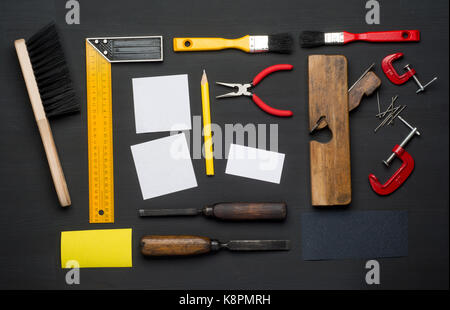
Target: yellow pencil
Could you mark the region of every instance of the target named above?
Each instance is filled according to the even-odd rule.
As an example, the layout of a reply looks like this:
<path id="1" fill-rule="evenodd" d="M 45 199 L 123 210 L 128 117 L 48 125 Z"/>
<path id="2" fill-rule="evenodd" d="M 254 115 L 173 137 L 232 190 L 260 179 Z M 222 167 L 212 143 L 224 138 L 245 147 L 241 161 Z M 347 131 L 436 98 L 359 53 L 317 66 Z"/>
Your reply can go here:
<path id="1" fill-rule="evenodd" d="M 206 175 L 214 175 L 213 152 L 212 144 L 211 127 L 210 105 L 209 86 L 205 70 L 203 70 L 203 75 L 201 81 L 202 104 L 203 120 L 204 149 L 204 154 L 206 166 Z"/>

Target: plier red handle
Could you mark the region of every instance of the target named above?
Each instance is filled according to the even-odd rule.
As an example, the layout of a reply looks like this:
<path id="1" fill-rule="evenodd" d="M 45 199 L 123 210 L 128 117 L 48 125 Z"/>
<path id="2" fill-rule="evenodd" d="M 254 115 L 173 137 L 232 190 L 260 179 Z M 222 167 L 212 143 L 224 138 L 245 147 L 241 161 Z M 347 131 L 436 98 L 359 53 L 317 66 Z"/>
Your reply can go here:
<path id="1" fill-rule="evenodd" d="M 266 68 L 257 75 L 255 77 L 251 83 L 244 84 L 234 83 L 230 83 L 216 82 L 217 84 L 228 87 L 237 88 L 237 91 L 218 96 L 215 98 L 222 98 L 242 96 L 247 96 L 251 97 L 254 103 L 264 111 L 269 114 L 276 116 L 283 117 L 289 117 L 293 115 L 292 111 L 286 110 L 281 110 L 273 108 L 268 105 L 261 99 L 255 94 L 251 92 L 251 88 L 255 87 L 259 83 L 267 76 L 272 73 L 277 71 L 288 70 L 292 70 L 293 66 L 289 64 L 278 64 Z"/>

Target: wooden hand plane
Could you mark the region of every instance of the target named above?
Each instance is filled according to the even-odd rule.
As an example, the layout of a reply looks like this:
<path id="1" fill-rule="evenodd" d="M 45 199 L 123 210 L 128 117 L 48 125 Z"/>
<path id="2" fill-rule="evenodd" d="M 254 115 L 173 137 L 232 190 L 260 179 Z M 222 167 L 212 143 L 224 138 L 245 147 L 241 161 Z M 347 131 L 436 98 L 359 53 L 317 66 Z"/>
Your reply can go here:
<path id="1" fill-rule="evenodd" d="M 332 134 L 331 140 L 326 143 L 315 141 L 310 141 L 310 166 L 312 206 L 321 206 L 348 205 L 351 201 L 351 174 L 350 155 L 349 112 L 359 106 L 364 95 L 371 95 L 382 83 L 375 73 L 370 71 L 363 75 L 349 92 L 347 80 L 347 59 L 341 55 L 310 55 L 308 59 L 309 81 L 309 128 L 311 133 L 318 130 L 328 127 Z"/>

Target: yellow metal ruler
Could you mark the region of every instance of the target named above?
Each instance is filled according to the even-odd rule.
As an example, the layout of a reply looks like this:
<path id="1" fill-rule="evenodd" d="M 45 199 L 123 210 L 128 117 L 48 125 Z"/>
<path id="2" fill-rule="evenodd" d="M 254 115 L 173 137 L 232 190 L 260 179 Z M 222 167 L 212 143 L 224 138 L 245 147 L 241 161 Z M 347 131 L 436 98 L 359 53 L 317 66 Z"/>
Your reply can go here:
<path id="1" fill-rule="evenodd" d="M 86 60 L 87 82 L 87 104 L 88 126 L 89 189 L 89 223 L 114 223 L 114 184 L 113 161 L 113 144 L 112 111 L 111 70 L 111 65 L 86 39 Z"/>
<path id="2" fill-rule="evenodd" d="M 132 62 L 150 62 L 163 60 L 162 36 L 142 36 L 138 37 L 114 37 L 86 38 L 87 101 L 88 129 L 89 185 L 89 223 L 114 223 L 114 184 L 113 161 L 113 145 L 111 73 L 111 63 Z"/>

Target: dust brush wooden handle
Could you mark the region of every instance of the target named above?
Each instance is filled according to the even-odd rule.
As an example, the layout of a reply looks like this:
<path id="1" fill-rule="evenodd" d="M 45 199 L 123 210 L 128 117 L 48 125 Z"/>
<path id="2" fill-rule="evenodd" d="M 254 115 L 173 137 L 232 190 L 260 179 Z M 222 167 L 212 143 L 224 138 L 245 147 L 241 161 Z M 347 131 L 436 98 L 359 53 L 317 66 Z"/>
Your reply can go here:
<path id="1" fill-rule="evenodd" d="M 282 220 L 286 218 L 287 210 L 285 203 L 281 202 L 282 203 L 219 203 L 210 207 L 206 207 L 204 211 L 205 215 L 224 220 Z"/>
<path id="2" fill-rule="evenodd" d="M 15 41 L 15 46 L 21 68 L 26 85 L 32 107 L 46 154 L 48 162 L 60 205 L 64 207 L 70 206 L 71 201 L 67 185 L 57 151 L 53 138 L 52 132 L 43 107 L 41 98 L 29 56 L 25 42 L 25 40 L 21 39 Z"/>
<path id="3" fill-rule="evenodd" d="M 149 235 L 142 238 L 140 243 L 141 247 L 141 253 L 146 256 L 182 256 L 197 255 L 207 253 L 212 250 L 212 242 L 209 238 L 194 236 L 180 236 L 174 235 L 165 236 Z"/>

